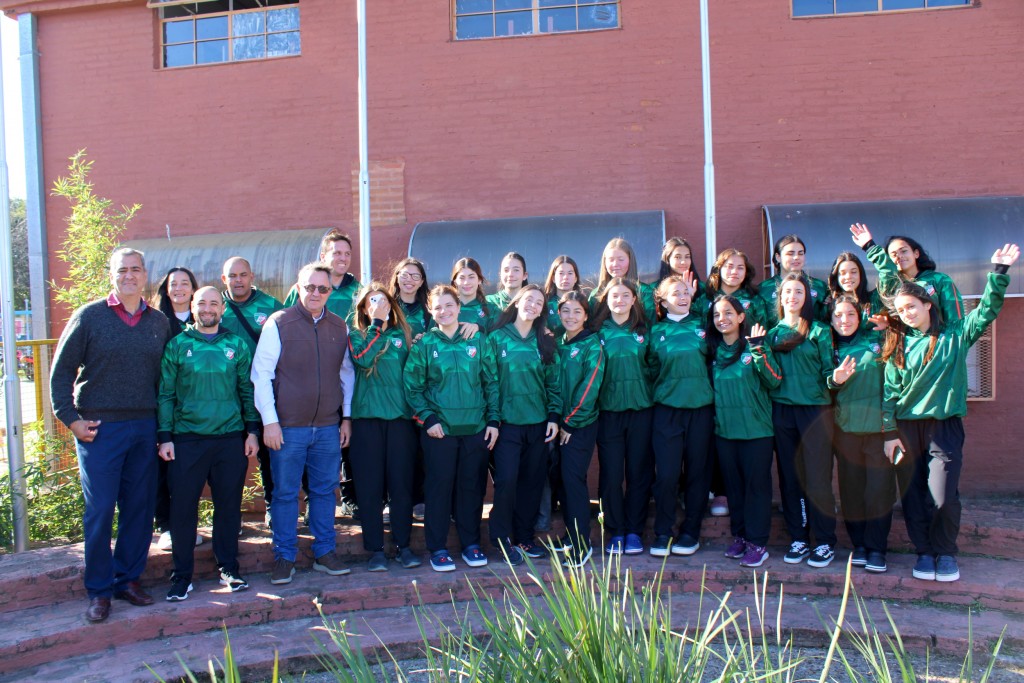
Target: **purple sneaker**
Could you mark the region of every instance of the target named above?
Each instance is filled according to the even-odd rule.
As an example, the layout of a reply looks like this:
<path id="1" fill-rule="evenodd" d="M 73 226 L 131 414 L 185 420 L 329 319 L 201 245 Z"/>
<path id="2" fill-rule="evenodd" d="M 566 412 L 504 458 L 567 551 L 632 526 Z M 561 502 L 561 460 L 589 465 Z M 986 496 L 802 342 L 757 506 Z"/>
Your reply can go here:
<path id="1" fill-rule="evenodd" d="M 724 555 L 728 558 L 735 559 L 742 559 L 746 551 L 747 543 L 742 537 L 735 537 L 730 545 L 725 551 Z"/>
<path id="2" fill-rule="evenodd" d="M 769 555 L 765 547 L 755 545 L 747 541 L 745 552 L 740 563 L 743 567 L 759 567 L 768 559 Z"/>

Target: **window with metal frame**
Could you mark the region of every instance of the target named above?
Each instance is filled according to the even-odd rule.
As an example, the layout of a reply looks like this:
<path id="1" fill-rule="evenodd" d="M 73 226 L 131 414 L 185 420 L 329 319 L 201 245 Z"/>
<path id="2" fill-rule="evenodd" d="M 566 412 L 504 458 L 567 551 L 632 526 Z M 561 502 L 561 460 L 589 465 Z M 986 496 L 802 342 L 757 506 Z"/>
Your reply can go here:
<path id="1" fill-rule="evenodd" d="M 972 6 L 976 0 L 792 0 L 792 17 L 826 16 L 852 14 L 878 13 L 893 11 L 921 10 Z"/>
<path id="2" fill-rule="evenodd" d="M 452 33 L 455 40 L 467 40 L 512 36 L 591 31 L 620 28 L 620 0 L 452 0 Z"/>
<path id="3" fill-rule="evenodd" d="M 160 19 L 161 65 L 166 68 L 230 62 L 297 55 L 301 53 L 299 0 L 205 0 L 186 2 L 179 0 L 148 0 L 147 6 L 158 10 Z"/>

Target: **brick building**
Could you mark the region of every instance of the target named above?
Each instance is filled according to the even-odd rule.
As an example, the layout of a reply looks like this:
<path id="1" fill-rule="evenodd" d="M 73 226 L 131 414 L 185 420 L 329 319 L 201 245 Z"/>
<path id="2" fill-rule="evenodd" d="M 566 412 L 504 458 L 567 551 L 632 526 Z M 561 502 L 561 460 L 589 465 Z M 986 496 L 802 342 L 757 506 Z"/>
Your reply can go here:
<path id="1" fill-rule="evenodd" d="M 413 225 L 421 221 L 664 209 L 667 233 L 690 238 L 703 265 L 704 209 L 699 4 L 666 0 L 496 0 L 396 0 L 368 1 L 369 122 L 375 266 L 404 254 Z M 137 0 L 0 0 L 0 9 L 32 19 L 38 54 L 42 183 L 45 188 L 64 171 L 68 157 L 83 146 L 95 162 L 96 192 L 120 202 L 143 204 L 130 238 L 191 235 L 281 230 L 358 222 L 355 0 L 168 2 Z M 1016 0 L 927 0 L 935 9 L 910 10 L 926 0 L 713 0 L 709 9 L 719 244 L 761 254 L 762 204 L 1023 195 L 1024 103 L 1024 4 Z M 1024 473 L 1013 464 L 1024 454 L 1024 422 L 1016 388 L 1024 383 L 1022 365 L 1012 362 L 1024 331 L 1024 304 L 1011 298 L 997 326 L 997 401 L 971 403 L 964 487 L 976 492 L 1024 490 Z M 44 215 L 48 243 L 59 244 L 67 205 L 47 196 Z M 61 277 L 61 264 L 50 257 L 50 277 Z"/>

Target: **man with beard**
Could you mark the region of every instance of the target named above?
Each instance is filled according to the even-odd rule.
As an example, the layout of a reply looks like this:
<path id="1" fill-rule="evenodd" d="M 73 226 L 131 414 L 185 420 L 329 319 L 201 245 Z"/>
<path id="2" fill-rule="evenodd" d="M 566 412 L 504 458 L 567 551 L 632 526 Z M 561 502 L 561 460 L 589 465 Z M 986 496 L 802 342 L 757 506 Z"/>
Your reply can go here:
<path id="1" fill-rule="evenodd" d="M 170 514 L 173 566 L 172 585 L 166 597 L 168 601 L 184 601 L 192 589 L 194 538 L 196 532 L 199 500 L 205 485 L 209 481 L 214 508 L 213 527 L 213 548 L 220 572 L 220 582 L 234 592 L 248 588 L 248 583 L 240 576 L 237 557 L 242 494 L 249 458 L 255 456 L 258 450 L 259 416 L 255 408 L 250 377 L 252 355 L 244 339 L 222 328 L 224 301 L 215 287 L 202 287 L 193 296 L 192 313 L 196 322 L 167 344 L 162 360 L 158 407 L 159 457 L 169 462 L 168 482 L 171 495 Z"/>

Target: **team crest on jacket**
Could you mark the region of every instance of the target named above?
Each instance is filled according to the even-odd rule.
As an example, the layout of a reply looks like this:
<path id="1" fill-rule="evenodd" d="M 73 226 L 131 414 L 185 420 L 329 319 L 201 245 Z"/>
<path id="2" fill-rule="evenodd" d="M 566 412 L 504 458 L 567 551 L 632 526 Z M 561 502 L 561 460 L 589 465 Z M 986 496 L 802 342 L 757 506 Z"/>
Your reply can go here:
<path id="1" fill-rule="evenodd" d="M 934 296 L 936 292 L 935 288 L 934 287 L 931 283 L 927 283 L 924 288 L 926 292 L 927 292 L 929 296 Z"/>
<path id="2" fill-rule="evenodd" d="M 750 365 L 752 361 L 752 354 L 748 353 L 744 353 L 741 357 L 741 360 L 744 365 Z"/>
<path id="3" fill-rule="evenodd" d="M 812 299 L 818 297 L 818 293 L 816 290 L 812 289 L 811 292 Z"/>
<path id="4" fill-rule="evenodd" d="M 477 354 L 477 347 L 473 346 L 468 346 L 466 350 L 467 350 L 467 353 L 470 358 L 475 358 Z"/>
<path id="5" fill-rule="evenodd" d="M 877 355 L 881 352 L 881 348 L 879 344 L 875 343 L 872 343 L 870 349 L 871 347 L 872 352 Z"/>
<path id="6" fill-rule="evenodd" d="M 643 343 L 644 341 L 644 336 L 640 334 L 633 332 L 633 336 L 637 343 Z"/>
<path id="7" fill-rule="evenodd" d="M 393 338 L 395 339 L 392 339 L 392 344 L 397 348 L 402 348 L 403 344 L 402 340 L 397 338 Z"/>
<path id="8" fill-rule="evenodd" d="M 699 328 L 695 330 L 696 335 L 703 340 L 706 336 L 706 331 Z"/>
<path id="9" fill-rule="evenodd" d="M 750 300 L 744 300 L 740 303 L 745 310 L 749 308 L 751 304 Z"/>
<path id="10" fill-rule="evenodd" d="M 232 360 L 234 358 L 235 354 L 235 350 L 233 349 L 227 348 L 229 349 L 225 349 L 225 355 L 228 360 Z"/>
<path id="11" fill-rule="evenodd" d="M 571 350 L 570 354 L 570 358 L 573 359 L 577 357 L 579 353 L 579 348 L 575 347 Z"/>
<path id="12" fill-rule="evenodd" d="M 255 320 L 258 325 L 262 326 L 266 321 L 269 317 L 264 313 L 259 313 Z"/>
<path id="13" fill-rule="evenodd" d="M 484 318 L 486 314 L 485 313 L 482 308 L 478 312 L 478 317 L 483 318 Z"/>

